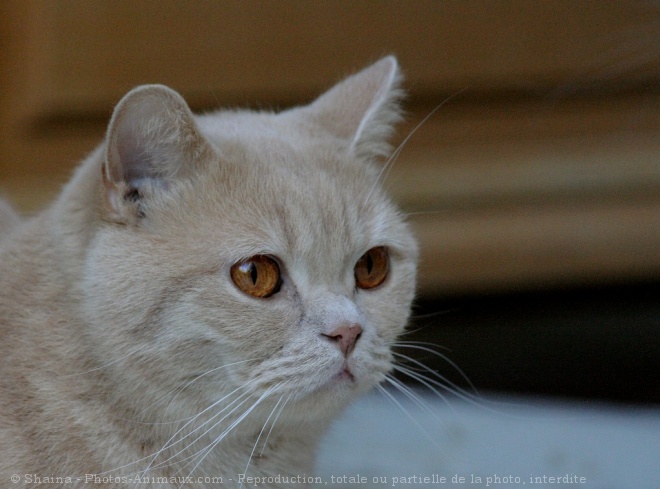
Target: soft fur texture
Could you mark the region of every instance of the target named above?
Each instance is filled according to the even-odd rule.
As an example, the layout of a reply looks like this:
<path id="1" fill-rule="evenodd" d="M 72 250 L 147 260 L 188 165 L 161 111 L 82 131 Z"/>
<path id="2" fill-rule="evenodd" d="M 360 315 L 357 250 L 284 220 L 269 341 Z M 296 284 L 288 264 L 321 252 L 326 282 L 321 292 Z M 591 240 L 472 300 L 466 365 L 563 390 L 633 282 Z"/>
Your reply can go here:
<path id="1" fill-rule="evenodd" d="M 142 86 L 128 93 L 115 109 L 104 144 L 85 160 L 53 206 L 19 226 L 9 210 L 0 209 L 12 225 L 0 230 L 0 480 L 5 487 L 11 474 L 35 474 L 43 487 L 61 487 L 56 477 L 72 477 L 72 487 L 84 487 L 86 473 L 99 475 L 94 488 L 134 487 L 125 477 L 222 477 L 226 486 L 238 486 L 238 473 L 259 476 L 311 476 L 316 440 L 350 400 L 383 380 L 392 367 L 391 346 L 407 322 L 414 291 L 417 246 L 403 218 L 380 188 L 381 159 L 389 150 L 386 140 L 399 116 L 399 75 L 396 60 L 390 56 L 335 86 L 312 104 L 279 113 L 220 112 L 194 117 L 179 94 L 163 86 Z M 263 300 L 239 291 L 229 275 L 232 265 L 254 255 L 274 256 L 282 270 L 281 291 Z M 379 287 L 366 290 L 355 287 L 354 265 L 365 252 L 375 246 L 386 246 L 390 257 L 389 276 Z M 328 335 L 342 325 L 359 325 L 363 332 L 347 356 Z M 205 487 L 204 483 L 160 479 L 150 488 Z M 260 487 L 288 486 L 273 479 Z"/>
<path id="2" fill-rule="evenodd" d="M 9 205 L 9 204 L 0 199 L 0 240 L 9 235 L 10 231 L 19 224 L 20 221 L 19 217 Z"/>

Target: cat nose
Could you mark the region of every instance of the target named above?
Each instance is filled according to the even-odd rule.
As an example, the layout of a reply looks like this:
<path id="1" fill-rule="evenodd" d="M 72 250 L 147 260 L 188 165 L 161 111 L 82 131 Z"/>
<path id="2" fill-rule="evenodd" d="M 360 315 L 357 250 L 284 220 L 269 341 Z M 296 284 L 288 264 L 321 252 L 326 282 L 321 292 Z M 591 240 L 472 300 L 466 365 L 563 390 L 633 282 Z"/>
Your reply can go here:
<path id="1" fill-rule="evenodd" d="M 360 337 L 362 332 L 362 327 L 356 323 L 351 324 L 345 324 L 338 327 L 328 334 L 323 333 L 322 335 L 334 342 L 335 342 L 346 358 L 354 349 L 356 343 Z"/>

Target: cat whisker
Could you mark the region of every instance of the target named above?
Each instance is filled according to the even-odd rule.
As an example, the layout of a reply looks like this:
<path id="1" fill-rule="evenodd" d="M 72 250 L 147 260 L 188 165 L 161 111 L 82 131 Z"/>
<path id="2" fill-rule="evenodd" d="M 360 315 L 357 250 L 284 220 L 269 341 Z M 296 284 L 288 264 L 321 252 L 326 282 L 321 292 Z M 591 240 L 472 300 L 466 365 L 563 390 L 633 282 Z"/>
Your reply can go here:
<path id="1" fill-rule="evenodd" d="M 391 375 L 387 375 L 385 380 L 391 385 L 395 387 L 399 391 L 406 397 L 423 410 L 432 415 L 435 416 L 435 414 L 429 405 L 423 401 L 421 397 L 415 394 L 413 390 L 407 386 L 402 382 Z"/>
<path id="2" fill-rule="evenodd" d="M 203 373 L 197 376 L 178 389 L 175 395 L 170 400 L 165 410 L 165 415 L 176 398 L 182 392 L 192 384 L 201 378 L 214 372 L 219 370 L 250 361 L 251 360 L 247 359 L 220 366 Z M 147 425 L 164 425 L 177 423 L 190 420 L 196 416 L 169 421 L 153 422 L 140 421 L 133 419 L 117 416 L 115 419 L 136 424 Z M 106 368 L 130 356 L 140 352 L 141 349 L 137 349 L 121 357 L 99 367 L 75 374 L 64 376 L 67 377 L 82 375 Z M 169 394 L 165 394 L 139 412 L 135 415 L 139 415 L 146 412 L 167 398 L 169 398 Z"/>
<path id="3" fill-rule="evenodd" d="M 144 348 L 138 348 L 114 360 L 102 365 L 79 373 L 63 375 L 63 378 L 80 376 L 96 372 L 100 370 L 104 369 L 121 361 L 141 351 L 147 350 L 143 347 Z"/>
<path id="4" fill-rule="evenodd" d="M 163 413 L 163 419 L 165 418 L 169 409 L 178 396 L 187 388 L 201 378 L 219 370 L 250 361 L 249 359 L 227 364 L 211 369 L 206 372 L 197 375 L 180 387 L 174 389 L 163 395 L 143 409 L 136 413 L 136 416 L 145 413 L 165 400 L 169 399 L 168 404 Z M 195 415 L 190 416 L 190 417 L 177 419 L 169 421 L 152 422 L 142 421 L 120 417 L 115 418 L 117 419 L 135 424 L 148 425 L 153 425 L 155 426 L 173 424 L 187 421 L 195 417 Z M 170 398 L 170 393 L 176 390 L 176 394 Z"/>
<path id="5" fill-rule="evenodd" d="M 465 372 L 454 362 L 447 356 L 428 346 L 432 346 L 438 349 L 438 346 L 429 343 L 409 341 L 399 341 L 393 344 L 395 347 L 419 350 L 429 353 L 441 359 L 448 364 L 464 379 L 475 394 L 479 395 L 478 390 L 474 385 Z M 437 373 L 424 364 L 404 355 L 400 353 L 396 353 L 394 354 L 418 364 L 423 367 L 425 371 L 429 371 Z M 446 380 L 443 377 L 442 380 Z"/>
<path id="6" fill-rule="evenodd" d="M 432 387 L 434 385 L 463 399 L 473 401 L 482 399 L 478 394 L 473 394 L 452 382 L 434 370 L 420 362 L 405 355 L 394 352 L 394 355 L 407 361 L 412 363 L 422 369 L 422 371 L 430 373 L 432 377 L 416 371 L 408 367 L 398 364 L 394 364 L 394 369 L 411 378 L 419 382 L 437 393 L 436 389 Z"/>
<path id="7" fill-rule="evenodd" d="M 403 149 L 415 133 L 441 108 L 449 102 L 467 90 L 467 86 L 449 96 L 440 103 L 414 127 L 392 153 L 381 169 L 376 179 L 365 199 L 364 204 L 368 203 L 371 195 L 377 187 L 385 182 L 391 170 Z"/>
<path id="8" fill-rule="evenodd" d="M 264 451 L 267 445 L 268 439 L 269 439 L 274 427 L 283 411 L 286 406 L 292 397 L 294 393 L 292 391 L 289 395 L 284 402 L 272 423 L 270 428 L 265 439 L 260 452 L 260 456 L 263 456 Z"/>
<path id="9" fill-rule="evenodd" d="M 445 396 L 425 381 L 439 387 L 480 408 L 499 415 L 512 416 L 517 419 L 522 417 L 508 413 L 487 406 L 514 408 L 521 408 L 521 403 L 500 401 L 484 398 L 479 391 L 462 369 L 444 354 L 438 352 L 435 348 L 448 349 L 434 343 L 410 341 L 398 341 L 392 346 L 421 350 L 433 354 L 449 364 L 466 382 L 473 392 L 468 391 L 451 382 L 437 372 L 421 362 L 398 352 L 393 352 L 394 355 L 414 364 L 417 368 L 408 367 L 398 364 L 394 364 L 394 369 L 418 382 L 428 388 L 441 398 L 444 402 L 448 404 Z M 432 374 L 436 379 L 427 376 L 424 372 Z"/>
<path id="10" fill-rule="evenodd" d="M 441 317 L 461 309 L 457 307 L 436 311 L 424 314 L 412 314 L 411 319 L 429 319 Z M 408 329 L 401 334 L 405 336 L 420 330 L 424 329 L 425 325 L 424 325 L 414 329 Z M 441 347 L 440 345 L 437 346 Z"/>
<path id="11" fill-rule="evenodd" d="M 144 461 L 150 460 L 149 465 L 145 468 L 135 473 L 135 475 L 145 475 L 148 470 L 154 467 L 153 463 L 164 450 L 178 443 L 186 437 L 184 437 L 172 443 L 176 436 L 196 419 L 203 414 L 216 406 L 230 396 L 240 390 L 245 388 L 245 386 L 241 386 L 228 394 L 205 409 L 201 412 L 194 416 L 170 438 L 162 448 L 156 452 L 124 465 L 105 471 L 98 473 L 100 476 L 121 470 Z M 215 417 L 223 412 L 237 400 L 235 400 L 226 407 L 213 417 Z M 238 399 L 241 397 L 247 395 L 244 392 Z"/>
<path id="12" fill-rule="evenodd" d="M 507 412 L 496 408 L 511 408 L 528 410 L 530 408 L 524 403 L 501 401 L 485 398 L 478 394 L 473 394 L 453 384 L 445 385 L 446 380 L 428 367 L 424 368 L 443 380 L 441 381 L 437 380 L 416 371 L 398 364 L 394 364 L 394 370 L 412 379 L 427 388 L 442 400 L 452 411 L 457 412 L 447 398 L 440 390 L 450 393 L 471 405 L 496 415 L 516 419 L 540 419 L 537 414 L 523 415 L 516 413 Z"/>
<path id="13" fill-rule="evenodd" d="M 436 386 L 449 393 L 461 397 L 460 392 L 451 387 L 444 384 L 421 373 L 415 371 L 409 368 L 404 367 L 400 365 L 394 365 L 394 370 L 414 380 L 428 389 L 436 395 L 449 407 L 453 409 L 445 395 L 442 394 L 436 387 Z"/>
<path id="14" fill-rule="evenodd" d="M 101 476 L 122 470 L 140 463 L 149 460 L 149 465 L 144 469 L 139 470 L 131 474 L 133 476 L 145 476 L 147 472 L 150 468 L 156 467 L 153 463 L 158 456 L 167 448 L 164 447 L 154 453 L 150 454 L 126 464 L 107 470 L 98 473 L 95 475 Z M 169 444 L 174 438 L 180 432 L 195 419 L 203 413 L 199 413 L 194 419 L 190 421 L 175 433 L 167 442 Z M 211 408 L 219 402 L 222 401 L 218 401 L 208 408 L 205 411 Z M 176 440 L 172 445 L 179 443 Z"/>
<path id="15" fill-rule="evenodd" d="M 168 466 L 168 462 L 184 452 L 216 427 L 248 401 L 250 393 L 244 392 L 226 406 L 203 423 L 182 437 L 175 440 L 176 437 L 188 426 L 207 411 L 213 408 L 237 391 L 245 388 L 245 386 L 241 386 L 209 406 L 189 421 L 174 434 L 170 438 L 159 451 L 154 454 L 148 466 L 141 472 L 145 473 L 152 468 Z M 157 464 L 154 464 L 158 456 L 166 450 L 182 442 L 199 430 L 203 429 L 207 425 L 212 422 L 230 408 L 232 409 L 217 421 L 209 428 L 196 438 L 190 442 L 183 448 L 165 460 Z M 242 398 L 244 399 L 232 408 L 231 407 Z M 185 458 L 179 461 L 187 460 Z"/>
<path id="16" fill-rule="evenodd" d="M 411 413 L 403 406 L 399 400 L 382 385 L 378 384 L 376 389 L 380 392 L 395 405 L 397 409 L 398 409 L 428 438 L 431 443 L 439 449 L 441 449 L 434 440 L 428 436 L 427 431 Z M 389 376 L 385 379 L 399 390 L 403 391 L 408 389 L 400 383 L 396 381 Z"/>
<path id="17" fill-rule="evenodd" d="M 188 461 L 175 473 L 178 474 L 186 467 L 190 466 L 196 458 L 201 456 L 200 460 L 193 468 L 192 473 L 206 456 L 229 433 L 266 397 L 279 387 L 279 385 L 275 385 L 262 394 L 260 398 L 241 415 L 235 420 L 209 445 L 183 458 L 175 459 L 181 454 L 190 448 L 235 412 L 249 400 L 245 398 L 235 406 L 226 414 L 203 433 L 193 440 L 180 450 L 161 462 L 155 464 L 153 459 L 149 466 L 142 472 L 145 473 L 151 469 L 168 467 Z M 218 416 L 243 397 L 249 395 L 247 392 L 242 394 L 225 408 L 191 432 L 179 439 L 162 448 L 156 456 L 167 448 L 174 446 L 211 422 Z M 170 441 L 177 435 L 175 434 Z"/>
<path id="18" fill-rule="evenodd" d="M 279 383 L 268 389 L 241 415 L 235 420 L 207 447 L 201 450 L 194 455 L 205 452 L 194 467 L 190 470 L 189 476 L 192 475 L 195 470 L 222 440 L 237 426 L 259 406 L 263 400 L 267 398 L 275 389 L 279 387 Z M 178 473 L 184 468 L 182 467 L 177 473 Z"/>
<path id="19" fill-rule="evenodd" d="M 441 209 L 437 210 L 417 211 L 405 213 L 404 216 L 407 218 L 424 215 L 450 214 L 448 213 L 451 212 L 447 209 Z"/>
<path id="20" fill-rule="evenodd" d="M 220 370 L 234 366 L 238 364 L 244 363 L 252 361 L 248 359 L 234 362 L 226 364 L 220 366 L 209 370 L 195 377 L 191 380 L 187 382 L 184 386 L 179 389 L 169 402 L 167 406 L 164 411 L 164 416 L 170 408 L 173 403 L 179 395 L 189 387 L 200 379 L 212 373 L 216 372 Z"/>
<path id="21" fill-rule="evenodd" d="M 276 412 L 281 402 L 284 397 L 282 394 L 266 419 L 263 426 L 258 435 L 255 441 L 255 443 L 250 454 L 245 468 L 243 473 L 247 474 L 249 467 L 260 440 L 271 418 Z M 263 449 L 267 442 L 269 436 L 277 419 L 281 413 L 281 410 L 280 410 L 274 420 L 270 428 L 266 439 L 262 447 L 261 454 L 263 454 Z M 239 489 L 243 486 L 242 481 Z M 290 398 L 290 394 L 287 400 Z"/>
<path id="22" fill-rule="evenodd" d="M 456 396 L 466 402 L 481 409 L 500 415 L 508 415 L 499 410 L 488 407 L 488 405 L 493 405 L 497 406 L 506 405 L 512 405 L 509 403 L 498 403 L 470 393 L 459 387 L 452 384 L 449 386 L 440 381 L 414 371 L 400 365 L 395 365 L 394 369 L 425 386 L 445 402 L 449 407 L 449 403 L 444 395 L 437 389 L 439 388 Z M 437 373 L 429 369 L 430 372 L 437 374 Z"/>

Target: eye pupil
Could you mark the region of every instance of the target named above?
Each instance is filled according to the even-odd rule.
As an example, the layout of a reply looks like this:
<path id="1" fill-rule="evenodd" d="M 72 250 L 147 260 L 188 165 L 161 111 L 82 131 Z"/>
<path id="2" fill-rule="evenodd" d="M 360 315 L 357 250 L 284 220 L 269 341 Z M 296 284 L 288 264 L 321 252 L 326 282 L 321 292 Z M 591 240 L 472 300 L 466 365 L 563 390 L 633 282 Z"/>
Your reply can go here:
<path id="1" fill-rule="evenodd" d="M 387 247 L 373 247 L 365 253 L 357 262 L 355 266 L 354 271 L 356 286 L 361 289 L 371 289 L 377 287 L 383 283 L 387 277 L 389 269 L 389 257 Z"/>
<path id="2" fill-rule="evenodd" d="M 273 258 L 265 255 L 257 255 L 237 263 L 232 266 L 230 272 L 231 277 L 235 285 L 243 292 L 249 295 L 260 298 L 266 298 L 276 293 L 280 290 L 282 282 L 279 266 Z"/>

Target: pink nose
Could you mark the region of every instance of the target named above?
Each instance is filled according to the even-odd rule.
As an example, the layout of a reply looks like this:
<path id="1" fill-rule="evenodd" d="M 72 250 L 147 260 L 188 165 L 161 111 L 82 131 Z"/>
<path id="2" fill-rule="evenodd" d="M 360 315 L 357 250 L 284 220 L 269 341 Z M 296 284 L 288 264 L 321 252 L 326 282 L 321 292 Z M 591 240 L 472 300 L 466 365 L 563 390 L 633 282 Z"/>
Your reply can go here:
<path id="1" fill-rule="evenodd" d="M 362 332 L 362 327 L 358 324 L 346 324 L 338 327 L 328 334 L 322 334 L 327 338 L 336 343 L 346 358 L 354 349 L 356 343 L 360 337 Z"/>

